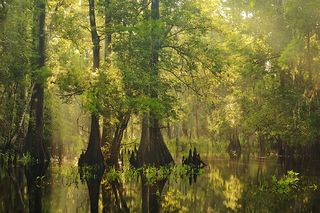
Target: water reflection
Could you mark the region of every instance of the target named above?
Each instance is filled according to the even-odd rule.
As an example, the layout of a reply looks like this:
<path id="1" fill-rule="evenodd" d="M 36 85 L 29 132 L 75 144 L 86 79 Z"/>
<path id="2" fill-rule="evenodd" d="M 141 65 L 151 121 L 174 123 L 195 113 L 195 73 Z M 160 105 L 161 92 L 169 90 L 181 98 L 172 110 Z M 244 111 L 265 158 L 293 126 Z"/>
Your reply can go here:
<path id="1" fill-rule="evenodd" d="M 160 201 L 163 190 L 164 187 L 167 181 L 167 179 L 164 179 L 151 184 L 150 184 L 147 182 L 145 177 L 142 177 L 141 186 L 142 184 L 142 212 L 145 213 L 151 212 L 154 213 L 159 212 L 160 208 Z"/>
<path id="2" fill-rule="evenodd" d="M 102 211 L 103 213 L 116 212 L 130 212 L 126 202 L 124 194 L 124 190 L 121 182 L 117 179 L 110 181 L 107 180 L 103 181 L 102 186 Z"/>
<path id="3" fill-rule="evenodd" d="M 99 209 L 99 204 L 98 206 L 99 201 L 100 187 L 102 178 L 104 171 L 104 167 L 94 167 L 92 168 L 80 167 L 79 170 L 81 180 L 86 182 L 88 188 L 90 203 L 90 211 L 93 213 L 98 213 Z"/>
<path id="4" fill-rule="evenodd" d="M 24 174 L 23 169 L 11 167 L 3 167 L 5 166 L 0 164 L 1 165 L 0 170 L 0 192 L 1 190 L 0 197 L 0 201 L 1 203 L 0 208 L 0 212 L 13 212 L 17 211 L 19 212 L 23 211 L 26 207 L 26 202 L 24 199 Z M 12 205 L 5 205 L 9 203 Z"/>
<path id="5" fill-rule="evenodd" d="M 43 189 L 45 186 L 45 174 L 47 170 L 48 166 L 48 164 L 46 163 L 43 163 L 39 164 L 29 165 L 25 167 L 25 174 L 27 181 L 28 202 L 29 204 L 29 212 L 36 212 L 34 213 L 42 212 L 43 208 L 42 203 L 42 199 Z"/>
<path id="6" fill-rule="evenodd" d="M 167 179 L 151 184 L 147 182 L 145 177 L 136 177 L 132 179 L 128 179 L 120 175 L 112 179 L 106 176 L 108 169 L 101 175 L 95 175 L 81 183 L 77 167 L 70 163 L 64 162 L 60 168 L 57 164 L 51 164 L 48 169 L 44 166 L 28 167 L 17 167 L 0 165 L 0 212 L 139 212 L 253 212 L 258 210 L 262 212 L 320 212 L 320 195 L 319 191 L 320 183 L 319 162 L 312 162 L 292 162 L 278 163 L 277 159 L 255 159 L 234 161 L 225 159 L 206 159 L 208 165 L 202 173 L 194 179 L 193 173 L 183 177 L 172 174 Z M 288 170 L 293 170 L 299 173 L 297 187 L 290 188 L 290 193 L 284 193 L 281 190 L 288 185 L 283 185 L 286 181 L 274 181 L 273 175 L 278 180 L 284 177 Z"/>

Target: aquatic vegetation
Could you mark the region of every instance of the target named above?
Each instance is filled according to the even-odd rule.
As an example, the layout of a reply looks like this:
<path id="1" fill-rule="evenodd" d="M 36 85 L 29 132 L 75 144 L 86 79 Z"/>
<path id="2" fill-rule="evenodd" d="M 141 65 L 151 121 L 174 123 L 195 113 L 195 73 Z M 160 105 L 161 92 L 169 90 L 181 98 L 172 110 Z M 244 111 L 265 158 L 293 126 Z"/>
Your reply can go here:
<path id="1" fill-rule="evenodd" d="M 187 178 L 191 175 L 202 175 L 204 170 L 202 169 L 195 171 L 188 165 L 172 165 L 168 166 L 163 166 L 159 167 L 147 166 L 139 168 L 134 168 L 129 166 L 125 166 L 121 169 L 117 169 L 113 167 L 106 169 L 104 176 L 103 181 L 113 181 L 119 178 L 121 181 L 126 182 L 134 181 L 142 175 L 145 179 L 147 184 L 152 184 L 167 178 L 172 177 L 175 179 L 182 179 Z M 86 168 L 84 174 L 86 176 L 90 176 L 90 172 L 93 172 L 92 168 Z"/>
<path id="2" fill-rule="evenodd" d="M 300 184 L 301 179 L 300 178 L 300 174 L 291 170 L 287 172 L 287 174 L 282 177 L 278 179 L 274 176 L 272 178 L 272 187 L 273 185 L 272 191 L 276 193 L 282 194 L 286 194 L 287 195 L 292 192 L 296 190 L 298 190 L 298 188 Z"/>
<path id="3" fill-rule="evenodd" d="M 0 153 L 0 157 L 4 165 L 12 165 L 17 166 L 21 165 L 23 166 L 31 164 L 37 162 L 31 157 L 30 153 L 26 152 L 21 155 L 14 152 L 7 152 L 5 153 Z"/>
<path id="4" fill-rule="evenodd" d="M 30 164 L 33 160 L 30 154 L 31 153 L 26 152 L 28 153 L 23 153 L 21 159 L 20 157 L 17 161 L 23 164 L 24 165 Z"/>

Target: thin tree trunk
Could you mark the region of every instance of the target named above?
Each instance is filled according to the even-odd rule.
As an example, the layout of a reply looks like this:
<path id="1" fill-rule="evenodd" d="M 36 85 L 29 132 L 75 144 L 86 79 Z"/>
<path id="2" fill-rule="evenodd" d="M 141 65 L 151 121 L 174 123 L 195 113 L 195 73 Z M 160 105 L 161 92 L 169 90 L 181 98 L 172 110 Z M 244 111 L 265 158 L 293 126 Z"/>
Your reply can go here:
<path id="1" fill-rule="evenodd" d="M 199 140 L 200 136 L 199 127 L 199 120 L 198 105 L 198 99 L 197 97 L 196 101 L 195 116 L 196 125 L 195 123 L 196 127 L 196 136 Z"/>
<path id="2" fill-rule="evenodd" d="M 229 140 L 228 150 L 229 156 L 233 159 L 240 159 L 241 155 L 241 146 L 237 130 L 232 130 Z"/>
<path id="3" fill-rule="evenodd" d="M 19 122 L 15 132 L 11 139 L 10 140 L 10 144 L 14 145 L 17 139 L 21 133 L 22 131 L 25 118 L 26 113 L 27 115 L 28 108 L 30 104 L 31 98 L 32 95 L 31 95 L 34 88 L 34 84 L 32 84 L 30 91 L 30 93 L 26 101 L 25 106 L 22 112 L 21 118 Z"/>
<path id="4" fill-rule="evenodd" d="M 112 118 L 108 117 L 109 118 L 104 117 L 102 122 L 103 124 L 102 133 L 101 142 L 101 146 L 105 146 L 110 147 L 111 145 L 115 130 L 115 128 L 112 124 L 111 126 L 110 119 Z"/>
<path id="5" fill-rule="evenodd" d="M 118 161 L 120 152 L 122 137 L 123 139 L 123 134 L 125 130 L 127 127 L 130 117 L 130 112 L 127 112 L 123 117 L 121 120 L 121 122 L 117 125 L 111 145 L 110 154 L 111 152 L 111 161 L 114 166 L 118 167 Z"/>
<path id="6" fill-rule="evenodd" d="M 104 121 L 103 136 L 103 140 L 108 142 L 110 145 L 110 160 L 111 164 L 117 167 L 118 167 L 118 160 L 120 152 L 122 138 L 123 138 L 124 131 L 126 130 L 130 117 L 130 112 L 126 112 L 124 116 L 120 116 L 120 122 L 115 126 L 113 126 L 110 122 L 111 119 L 105 118 Z M 105 0 L 105 17 L 104 21 L 105 33 L 105 53 L 104 58 L 105 62 L 109 67 L 111 64 L 111 60 L 110 56 L 112 52 L 111 46 L 112 42 L 111 23 L 111 14 L 109 9 L 111 2 L 110 0 Z"/>
<path id="7" fill-rule="evenodd" d="M 172 131 L 171 126 L 169 120 L 167 122 L 167 135 L 169 140 L 173 139 L 172 138 Z"/>

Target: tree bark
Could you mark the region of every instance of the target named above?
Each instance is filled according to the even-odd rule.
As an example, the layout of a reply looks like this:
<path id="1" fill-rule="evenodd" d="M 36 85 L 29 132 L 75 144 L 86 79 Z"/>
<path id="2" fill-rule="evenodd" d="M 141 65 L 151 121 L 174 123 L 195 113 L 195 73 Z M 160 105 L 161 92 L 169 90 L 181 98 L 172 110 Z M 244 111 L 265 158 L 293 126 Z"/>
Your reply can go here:
<path id="1" fill-rule="evenodd" d="M 149 113 L 145 113 L 142 123 L 142 128 L 141 139 L 138 151 L 138 165 L 141 166 L 146 165 L 161 166 L 169 164 L 173 162 L 173 159 L 165 143 L 160 129 L 159 118 L 153 111 Z M 159 72 L 158 65 L 159 57 L 160 41 L 157 34 L 157 30 L 152 27 L 151 32 L 151 58 L 150 62 L 151 72 L 152 79 L 159 79 Z M 151 5 L 151 20 L 155 21 L 159 20 L 160 16 L 159 5 L 159 0 L 152 0 Z M 158 99 L 157 89 L 154 85 L 150 90 L 150 94 L 151 98 Z"/>
<path id="2" fill-rule="evenodd" d="M 173 139 L 172 138 L 172 131 L 171 126 L 169 120 L 167 122 L 167 135 L 169 140 Z"/>
<path id="3" fill-rule="evenodd" d="M 30 105 L 32 94 L 34 88 L 34 84 L 31 85 L 30 93 L 26 100 L 26 102 L 24 106 L 24 108 L 21 112 L 21 113 L 22 114 L 17 117 L 21 120 L 18 120 L 16 125 L 17 125 L 14 135 L 11 138 L 9 143 L 13 145 L 14 145 L 16 141 L 20 135 L 23 129 L 23 125 L 25 120 L 25 117 L 28 111 L 28 108 Z"/>
<path id="4" fill-rule="evenodd" d="M 26 137 L 25 150 L 31 154 L 31 156 L 41 162 L 47 161 L 49 160 L 49 156 L 47 148 L 44 143 L 43 139 L 44 123 L 44 117 L 43 113 L 44 107 L 44 82 L 36 82 L 33 91 L 31 98 L 30 113 L 29 124 L 27 133 Z M 35 15 L 34 30 L 33 28 L 35 39 L 35 48 L 37 53 L 37 57 L 35 63 L 37 69 L 42 69 L 45 65 L 45 32 L 46 0 L 35 0 Z"/>
<path id="5" fill-rule="evenodd" d="M 258 133 L 259 150 L 259 153 L 260 157 L 265 157 L 266 155 L 266 140 L 264 135 L 261 134 L 263 133 Z"/>
<path id="6" fill-rule="evenodd" d="M 113 165 L 117 167 L 118 167 L 118 161 L 120 152 L 122 137 L 123 139 L 123 134 L 125 130 L 127 127 L 130 117 L 130 112 L 125 113 L 125 114 L 121 120 L 121 122 L 117 125 L 115 130 L 113 139 L 111 145 L 110 152 L 112 166 Z"/>
<path id="7" fill-rule="evenodd" d="M 99 115 L 96 113 L 92 112 L 91 115 L 91 123 L 89 141 L 87 149 L 83 157 L 83 162 L 90 165 L 95 164 L 103 164 L 103 156 L 101 151 L 100 142 L 100 134 L 99 119 Z M 96 72 L 97 69 L 99 69 L 100 63 L 100 39 L 98 35 L 97 30 L 95 14 L 95 1 L 93 0 L 89 0 L 89 11 L 90 23 L 91 35 L 93 46 L 93 72 Z"/>
<path id="8" fill-rule="evenodd" d="M 120 114 L 119 118 L 120 122 L 116 125 L 113 125 L 110 123 L 111 117 L 104 119 L 103 133 L 102 136 L 103 136 L 102 140 L 108 143 L 110 148 L 109 151 L 109 158 L 108 162 L 110 162 L 112 166 L 118 167 L 118 160 L 120 152 L 122 137 L 123 139 L 123 134 L 127 127 L 130 117 L 130 113 L 128 110 L 122 117 Z M 111 65 L 111 60 L 110 56 L 112 52 L 111 46 L 112 42 L 111 21 L 111 14 L 109 9 L 111 2 L 110 0 L 105 0 L 105 17 L 104 21 L 105 33 L 105 50 L 104 60 L 108 67 Z"/>

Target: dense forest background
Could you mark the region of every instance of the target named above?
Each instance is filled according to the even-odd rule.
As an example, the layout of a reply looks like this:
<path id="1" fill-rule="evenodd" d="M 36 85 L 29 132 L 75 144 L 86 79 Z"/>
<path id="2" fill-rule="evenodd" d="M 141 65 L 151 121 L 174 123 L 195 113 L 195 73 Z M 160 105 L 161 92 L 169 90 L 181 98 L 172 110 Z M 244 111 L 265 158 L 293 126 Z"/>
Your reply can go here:
<path id="1" fill-rule="evenodd" d="M 320 79 L 319 69 L 320 27 L 320 0 L 268 0 L 264 1 L 248 0 L 120 0 L 0 0 L 0 152 L 30 153 L 33 158 L 43 161 L 56 156 L 74 159 L 84 150 L 83 156 L 90 163 L 100 162 L 103 158 L 116 165 L 121 148 L 135 144 L 138 149 L 139 164 L 166 164 L 172 161 L 171 153 L 178 152 L 176 143 L 185 147 L 182 151 L 186 153 L 188 149 L 195 146 L 202 152 L 228 153 L 232 158 L 254 155 L 263 157 L 271 154 L 301 158 L 320 158 L 320 105 L 319 101 Z"/>

